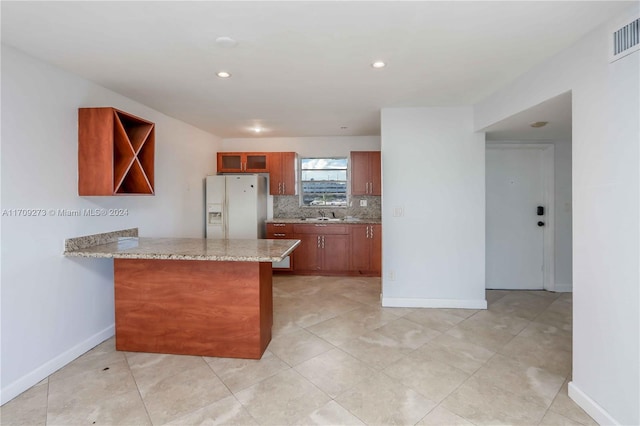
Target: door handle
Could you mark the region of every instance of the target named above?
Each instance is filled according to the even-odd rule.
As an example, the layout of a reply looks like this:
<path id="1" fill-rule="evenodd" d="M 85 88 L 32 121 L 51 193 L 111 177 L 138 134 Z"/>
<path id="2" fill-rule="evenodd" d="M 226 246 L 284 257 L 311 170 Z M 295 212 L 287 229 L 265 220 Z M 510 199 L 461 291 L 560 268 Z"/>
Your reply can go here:
<path id="1" fill-rule="evenodd" d="M 542 221 L 538 221 L 537 224 L 537 226 L 541 227 L 545 226 L 545 223 Z"/>

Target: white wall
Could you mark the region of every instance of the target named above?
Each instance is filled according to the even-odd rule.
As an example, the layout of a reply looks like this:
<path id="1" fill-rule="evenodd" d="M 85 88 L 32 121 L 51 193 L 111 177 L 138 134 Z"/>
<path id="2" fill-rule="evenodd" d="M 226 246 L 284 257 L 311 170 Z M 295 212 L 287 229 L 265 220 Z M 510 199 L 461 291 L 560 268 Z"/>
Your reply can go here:
<path id="1" fill-rule="evenodd" d="M 344 156 L 348 156 L 351 151 L 370 151 L 380 150 L 380 136 L 328 136 L 326 137 L 294 137 L 272 138 L 241 138 L 223 139 L 220 151 L 232 152 L 236 151 L 271 152 L 296 152 L 302 157 Z"/>
<path id="2" fill-rule="evenodd" d="M 80 78 L 2 45 L 2 170 L 1 209 L 50 209 L 127 208 L 129 213 L 126 217 L 21 217 L 2 216 L 1 349 L 1 366 L 2 404 L 113 334 L 114 315 L 113 296 L 113 269 L 111 260 L 66 258 L 62 256 L 64 238 L 134 227 L 138 227 L 141 235 L 151 237 L 202 237 L 204 233 L 203 179 L 206 174 L 215 172 L 215 154 L 220 143 L 218 138 Z M 77 196 L 77 107 L 112 106 L 156 122 L 155 196 L 81 197 Z"/>
<path id="3" fill-rule="evenodd" d="M 382 110 L 383 208 L 383 306 L 396 306 L 486 308 L 485 293 L 485 152 L 484 133 L 473 133 L 473 111 L 471 107 L 453 108 L 388 108 Z M 393 214 L 397 208 L 403 209 L 403 216 L 397 217 Z"/>
<path id="4" fill-rule="evenodd" d="M 555 227 L 554 238 L 554 275 L 555 291 L 572 292 L 572 215 L 571 170 L 572 166 L 571 151 L 571 140 L 491 140 L 486 143 L 514 144 L 531 143 L 545 143 L 554 145 L 554 169 L 555 183 L 554 190 L 555 194 L 554 201 L 554 223 Z"/>
<path id="5" fill-rule="evenodd" d="M 571 47 L 520 77 L 511 84 L 476 106 L 476 129 L 480 129 L 571 89 L 573 108 L 572 146 L 573 246 L 573 369 L 570 396 L 601 424 L 640 424 L 640 268 L 640 148 L 640 53 L 636 52 L 612 64 L 608 63 L 609 34 L 614 27 L 605 25 L 590 34 Z M 640 14 L 638 3 L 630 6 L 629 22 Z"/>

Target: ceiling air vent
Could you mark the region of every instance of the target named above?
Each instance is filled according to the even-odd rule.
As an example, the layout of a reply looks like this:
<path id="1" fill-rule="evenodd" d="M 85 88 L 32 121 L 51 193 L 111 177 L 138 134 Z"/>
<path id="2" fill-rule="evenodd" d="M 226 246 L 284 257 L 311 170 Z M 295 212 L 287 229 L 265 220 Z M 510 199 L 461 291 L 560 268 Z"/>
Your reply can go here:
<path id="1" fill-rule="evenodd" d="M 611 62 L 615 61 L 627 55 L 640 49 L 640 17 L 616 30 L 612 34 L 612 49 Z"/>

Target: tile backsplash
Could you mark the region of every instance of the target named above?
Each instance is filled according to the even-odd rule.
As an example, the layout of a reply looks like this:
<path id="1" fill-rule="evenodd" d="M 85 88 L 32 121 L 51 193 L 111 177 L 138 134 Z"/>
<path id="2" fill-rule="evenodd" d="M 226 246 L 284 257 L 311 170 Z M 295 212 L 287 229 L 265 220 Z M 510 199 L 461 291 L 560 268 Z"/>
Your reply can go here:
<path id="1" fill-rule="evenodd" d="M 381 219 L 381 196 L 355 196 L 351 197 L 351 202 L 352 206 L 346 208 L 312 207 L 300 207 L 300 196 L 273 196 L 273 214 L 274 218 L 305 218 L 318 217 L 320 209 L 329 217 L 333 211 L 338 219 L 348 216 L 365 219 Z M 360 200 L 367 200 L 367 207 L 360 207 Z"/>

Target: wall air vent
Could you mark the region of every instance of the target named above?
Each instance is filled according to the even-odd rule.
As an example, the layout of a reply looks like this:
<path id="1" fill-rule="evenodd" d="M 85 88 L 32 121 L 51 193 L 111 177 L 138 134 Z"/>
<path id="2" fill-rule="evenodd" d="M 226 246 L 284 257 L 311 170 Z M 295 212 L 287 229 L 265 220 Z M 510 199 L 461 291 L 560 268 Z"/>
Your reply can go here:
<path id="1" fill-rule="evenodd" d="M 611 48 L 612 46 L 610 62 L 612 62 L 640 49 L 640 17 L 613 31 L 611 41 Z"/>

